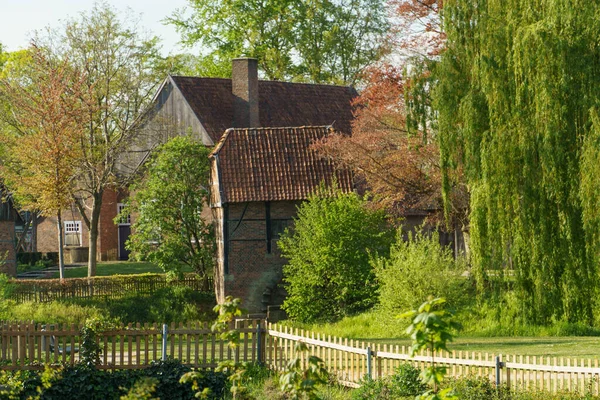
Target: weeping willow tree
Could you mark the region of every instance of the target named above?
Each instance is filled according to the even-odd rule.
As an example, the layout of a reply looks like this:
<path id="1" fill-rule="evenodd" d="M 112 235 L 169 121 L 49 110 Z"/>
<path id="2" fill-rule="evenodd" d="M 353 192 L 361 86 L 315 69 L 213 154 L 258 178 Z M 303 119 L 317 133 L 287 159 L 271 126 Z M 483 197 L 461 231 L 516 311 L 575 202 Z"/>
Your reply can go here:
<path id="1" fill-rule="evenodd" d="M 443 21 L 447 35 L 447 48 L 435 70 L 436 80 L 433 96 L 438 118 L 444 193 L 449 194 L 459 178 L 470 188 L 470 230 L 473 268 L 482 290 L 492 270 L 497 277 L 509 269 L 514 271 L 515 287 L 527 318 L 538 323 L 560 320 L 592 323 L 600 257 L 600 119 L 597 113 L 600 99 L 600 5 L 593 1 L 565 0 L 449 0 L 444 3 Z"/>

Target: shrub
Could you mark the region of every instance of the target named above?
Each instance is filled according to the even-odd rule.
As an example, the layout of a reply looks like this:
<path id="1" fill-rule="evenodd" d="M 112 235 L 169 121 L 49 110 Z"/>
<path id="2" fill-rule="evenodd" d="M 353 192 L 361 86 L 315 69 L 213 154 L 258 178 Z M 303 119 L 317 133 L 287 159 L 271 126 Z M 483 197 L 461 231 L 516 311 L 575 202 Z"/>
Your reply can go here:
<path id="1" fill-rule="evenodd" d="M 15 399 L 35 398 L 39 395 L 42 400 L 65 400 L 96 399 L 117 400 L 131 392 L 142 391 L 143 382 L 154 384 L 153 396 L 160 399 L 179 400 L 186 400 L 195 398 L 190 384 L 183 384 L 179 382 L 180 375 L 191 370 L 189 367 L 183 366 L 179 361 L 169 360 L 155 363 L 146 369 L 136 370 L 121 370 L 109 371 L 99 370 L 91 366 L 80 364 L 60 369 L 48 369 L 44 372 L 36 371 L 0 371 L 0 383 L 4 388 L 0 389 L 0 398 Z M 198 382 L 201 387 L 208 387 L 211 393 L 208 398 L 212 400 L 221 399 L 226 391 L 227 385 L 227 375 L 209 370 L 204 370 L 202 374 L 202 379 Z M 138 388 L 132 390 L 137 384 Z"/>
<path id="2" fill-rule="evenodd" d="M 390 231 L 387 227 L 384 213 L 367 208 L 365 202 L 354 193 L 344 194 L 336 190 L 327 190 L 322 186 L 319 191 L 299 207 L 293 230 L 286 229 L 278 244 L 288 264 L 283 267 L 284 280 L 288 295 L 283 307 L 290 317 L 301 322 L 326 321 L 336 320 L 345 316 L 369 309 L 377 302 L 377 290 L 373 270 L 369 263 L 369 258 L 377 254 L 387 255 L 391 241 Z"/>
<path id="3" fill-rule="evenodd" d="M 377 379 L 375 380 L 367 377 L 360 382 L 360 387 L 352 391 L 352 400 L 369 400 L 373 399 L 384 400 L 392 400 L 392 392 L 390 386 L 389 379 Z"/>
<path id="4" fill-rule="evenodd" d="M 54 323 L 83 324 L 88 318 L 95 318 L 104 319 L 103 314 L 98 308 L 91 306 L 84 306 L 55 301 L 56 302 L 41 303 L 29 302 L 18 304 L 13 301 L 5 301 L 6 308 L 0 309 L 0 319 L 14 321 L 32 321 L 42 323 Z"/>
<path id="5" fill-rule="evenodd" d="M 455 260 L 449 248 L 439 245 L 439 235 L 435 232 L 430 235 L 425 234 L 422 230 L 415 233 L 409 233 L 406 242 L 399 231 L 396 242 L 392 245 L 389 258 L 379 256 L 372 261 L 380 287 L 379 294 L 380 305 L 386 314 L 397 315 L 401 310 L 417 308 L 423 300 L 429 297 L 445 297 L 450 306 L 456 306 L 463 298 L 466 287 L 466 280 L 460 276 L 466 270 L 466 263 L 460 258 Z"/>
<path id="6" fill-rule="evenodd" d="M 424 392 L 428 388 L 422 381 L 420 375 L 422 371 L 408 363 L 404 363 L 396 368 L 394 375 L 392 375 L 389 382 L 392 394 L 396 396 L 415 396 Z"/>

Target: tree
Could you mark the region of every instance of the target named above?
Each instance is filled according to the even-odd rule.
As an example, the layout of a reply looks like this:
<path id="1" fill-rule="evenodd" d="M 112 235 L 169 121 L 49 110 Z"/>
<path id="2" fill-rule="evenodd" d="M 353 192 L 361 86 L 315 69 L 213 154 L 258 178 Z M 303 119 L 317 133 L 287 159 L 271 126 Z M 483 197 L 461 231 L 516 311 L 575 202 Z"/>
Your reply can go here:
<path id="1" fill-rule="evenodd" d="M 287 263 L 283 268 L 284 281 L 288 296 L 284 302 L 283 307 L 291 318 L 304 322 L 310 322 L 318 320 L 335 320 L 347 315 L 366 310 L 373 306 L 377 300 L 377 287 L 373 270 L 369 263 L 369 257 L 388 253 L 393 234 L 387 226 L 384 212 L 367 208 L 365 201 L 360 199 L 356 193 L 346 194 L 322 187 L 317 193 L 299 207 L 293 230 L 286 230 L 278 244 Z"/>
<path id="2" fill-rule="evenodd" d="M 429 209 L 433 206 L 441 206 L 440 194 L 441 178 L 439 163 L 439 151 L 435 137 L 428 136 L 426 130 L 418 130 L 410 131 L 407 126 L 405 95 L 407 83 L 401 70 L 388 65 L 385 69 L 374 68 L 369 71 L 368 80 L 369 84 L 361 93 L 355 102 L 357 108 L 351 136 L 338 134 L 325 138 L 316 145 L 316 149 L 323 154 L 335 160 L 337 164 L 353 170 L 358 177 L 374 196 L 374 201 L 382 207 L 395 214 L 401 215 L 407 210 L 415 208 Z"/>
<path id="3" fill-rule="evenodd" d="M 187 137 L 177 137 L 156 149 L 148 165 L 146 176 L 133 189 L 133 194 L 129 208 L 125 213 L 132 213 L 135 217 L 132 227 L 132 233 L 127 245 L 135 257 L 144 258 L 156 263 L 166 271 L 179 272 L 183 263 L 189 266 L 207 281 L 213 267 L 216 247 L 213 226 L 202 212 L 208 203 L 209 157 L 210 150 L 203 145 Z"/>
<path id="4" fill-rule="evenodd" d="M 523 308 L 523 314 L 532 321 L 542 323 L 559 320 L 593 323 L 600 254 L 598 204 L 598 121 L 596 116 L 600 91 L 600 50 L 597 45 L 600 28 L 595 22 L 600 7 L 597 3 L 562 0 L 541 1 L 451 0 L 444 3 L 444 26 L 447 33 L 447 47 L 435 72 L 434 104 L 438 113 L 441 159 L 446 190 L 456 181 L 451 176 L 459 170 L 469 188 L 472 260 L 481 289 L 487 284 L 488 271 L 515 270 L 515 287 Z"/>
<path id="5" fill-rule="evenodd" d="M 159 57 L 156 38 L 146 38 L 136 28 L 135 22 L 129 18 L 121 20 L 114 10 L 104 3 L 95 5 L 89 14 L 81 14 L 78 20 L 67 21 L 62 32 L 49 32 L 47 36 L 37 39 L 38 44 L 49 49 L 53 57 L 67 59 L 75 67 L 83 70 L 87 77 L 85 84 L 93 93 L 97 111 L 85 114 L 86 126 L 85 138 L 80 144 L 83 160 L 80 165 L 73 199 L 89 231 L 89 253 L 88 276 L 95 276 L 96 269 L 98 229 L 103 196 L 106 190 L 117 187 L 120 181 L 126 179 L 131 171 L 123 162 L 124 156 L 139 138 L 140 133 L 135 122 L 143 113 L 162 77 L 161 70 L 165 65 Z"/>
<path id="6" fill-rule="evenodd" d="M 193 13 L 189 16 L 182 11 L 177 12 L 167 20 L 175 26 L 182 35 L 182 42 L 189 45 L 201 44 L 206 50 L 200 70 L 211 75 L 230 76 L 232 58 L 243 56 L 258 58 L 260 68 L 268 79 L 277 80 L 289 79 L 319 83 L 338 83 L 351 84 L 357 81 L 361 72 L 366 66 L 379 59 L 386 49 L 385 40 L 388 27 L 384 0 L 285 0 L 267 1 L 223 0 L 219 1 L 201 0 L 189 0 Z"/>
<path id="7" fill-rule="evenodd" d="M 94 111 L 94 106 L 89 88 L 84 84 L 87 77 L 81 70 L 73 69 L 67 61 L 53 62 L 40 49 L 33 47 L 30 51 L 29 76 L 33 81 L 17 76 L 0 80 L 0 93 L 7 108 L 1 117 L 11 129 L 4 129 L 1 134 L 1 141 L 5 148 L 3 153 L 2 166 L 3 177 L 20 209 L 36 212 L 46 216 L 57 216 L 57 221 L 60 279 L 64 279 L 63 234 L 62 211 L 71 205 L 75 178 L 81 159 L 80 145 L 85 129 L 83 116 Z M 31 88 L 35 81 L 35 89 Z"/>

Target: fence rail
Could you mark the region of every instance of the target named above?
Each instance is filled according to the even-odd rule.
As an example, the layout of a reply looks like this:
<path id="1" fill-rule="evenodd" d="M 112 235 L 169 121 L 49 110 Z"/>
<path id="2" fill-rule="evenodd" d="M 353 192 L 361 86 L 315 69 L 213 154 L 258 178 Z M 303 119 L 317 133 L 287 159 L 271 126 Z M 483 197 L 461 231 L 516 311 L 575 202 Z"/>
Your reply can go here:
<path id="1" fill-rule="evenodd" d="M 239 351 L 233 352 L 217 334 L 212 332 L 207 323 L 171 324 L 133 324 L 100 332 L 97 337 L 97 342 L 102 348 L 99 369 L 119 369 L 142 368 L 155 361 L 173 358 L 180 360 L 183 364 L 200 368 L 215 368 L 220 361 L 233 359 L 239 361 L 257 361 L 264 358 L 259 350 L 265 347 L 258 344 L 261 335 L 256 332 L 265 329 L 260 320 L 243 320 L 237 322 L 236 328 L 240 331 L 241 337 Z M 46 325 L 20 322 L 0 324 L 0 369 L 10 370 L 25 369 L 43 369 L 43 364 L 74 363 L 80 360 L 81 326 L 69 325 Z"/>
<path id="2" fill-rule="evenodd" d="M 165 274 L 153 274 L 129 276 L 125 275 L 108 277 L 76 278 L 69 278 L 62 281 L 58 279 L 51 279 L 11 280 L 10 283 L 14 285 L 10 298 L 18 302 L 32 301 L 39 302 L 46 302 L 59 299 L 100 297 L 109 298 L 120 298 L 127 294 L 149 294 L 159 289 L 174 286 L 186 286 L 198 291 L 213 291 L 213 279 L 204 280 L 196 274 L 188 273 L 182 279 L 174 281 L 168 281 Z"/>
<path id="3" fill-rule="evenodd" d="M 515 390 L 524 389 L 537 389 L 555 393 L 564 390 L 590 393 L 600 395 L 600 371 L 598 359 L 582 359 L 541 357 L 453 351 L 435 354 L 435 364 L 446 366 L 448 375 L 456 377 L 472 375 L 485 377 L 498 384 L 504 384 Z M 309 347 L 310 353 L 323 359 L 330 371 L 336 375 L 341 382 L 349 386 L 359 386 L 361 380 L 366 376 L 377 378 L 392 375 L 397 367 L 402 363 L 409 363 L 420 369 L 432 364 L 432 356 L 427 351 L 411 357 L 408 346 L 400 346 L 375 344 L 322 335 L 277 325 L 269 324 L 267 328 L 267 362 L 273 369 L 281 369 L 285 361 L 294 356 L 293 351 L 295 343 L 302 341 Z"/>
<path id="4" fill-rule="evenodd" d="M 324 335 L 267 323 L 263 320 L 239 320 L 229 327 L 240 330 L 241 339 L 236 351 L 232 351 L 222 339 L 210 330 L 207 323 L 171 324 L 131 324 L 98 333 L 98 343 L 102 349 L 100 369 L 143 368 L 156 360 L 175 358 L 187 365 L 203 368 L 213 368 L 222 360 L 263 362 L 273 370 L 283 370 L 290 359 L 297 357 L 294 350 L 296 344 L 301 341 L 308 346 L 310 354 L 320 357 L 331 372 L 345 385 L 357 387 L 365 376 L 379 378 L 392 375 L 401 363 L 409 363 L 421 369 L 431 364 L 431 355 L 425 352 L 411 358 L 408 347 L 369 343 Z M 598 359 L 553 358 L 454 351 L 435 354 L 435 364 L 446 366 L 448 374 L 455 377 L 473 375 L 483 377 L 517 390 L 534 389 L 556 392 L 564 390 L 600 394 L 600 371 Z M 16 323 L 0 323 L 0 369 L 42 369 L 44 363 L 76 363 L 80 358 L 79 348 L 81 344 L 80 326 L 71 325 L 46 325 L 20 322 Z M 306 356 L 300 355 L 305 363 Z"/>

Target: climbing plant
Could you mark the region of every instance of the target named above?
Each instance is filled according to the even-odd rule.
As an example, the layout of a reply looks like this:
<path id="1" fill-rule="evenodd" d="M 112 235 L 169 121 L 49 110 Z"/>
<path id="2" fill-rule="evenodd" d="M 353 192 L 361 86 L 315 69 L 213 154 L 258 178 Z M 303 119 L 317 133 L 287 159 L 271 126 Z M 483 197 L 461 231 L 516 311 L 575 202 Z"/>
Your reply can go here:
<path id="1" fill-rule="evenodd" d="M 462 179 L 470 190 L 470 228 L 473 267 L 481 290 L 489 283 L 490 270 L 496 278 L 508 269 L 514 270 L 516 292 L 521 300 L 523 316 L 540 324 L 556 319 L 592 323 L 600 253 L 600 220 L 596 211 L 600 201 L 600 175 L 597 170 L 600 154 L 596 111 L 600 98 L 600 49 L 597 44 L 600 30 L 597 20 L 600 10 L 599 3 L 573 0 L 449 0 L 444 2 L 443 22 L 447 37 L 447 48 L 435 70 L 434 105 L 437 111 L 444 193 L 448 194 Z"/>

